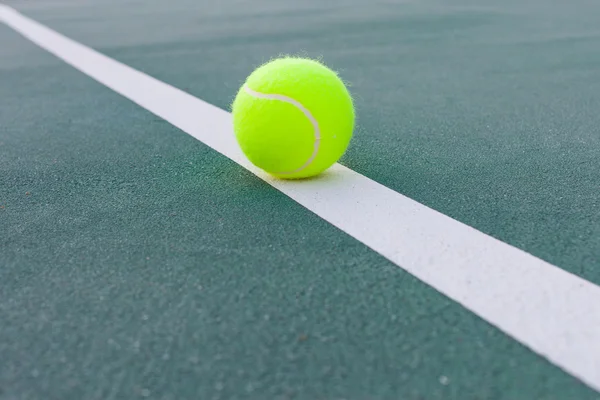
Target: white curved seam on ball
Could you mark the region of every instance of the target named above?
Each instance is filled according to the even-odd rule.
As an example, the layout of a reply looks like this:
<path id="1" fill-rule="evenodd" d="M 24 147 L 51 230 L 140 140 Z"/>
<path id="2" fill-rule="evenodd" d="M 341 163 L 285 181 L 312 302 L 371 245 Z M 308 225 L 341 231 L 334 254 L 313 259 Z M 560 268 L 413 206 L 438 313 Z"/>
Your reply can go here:
<path id="1" fill-rule="evenodd" d="M 281 172 L 275 172 L 275 174 L 286 175 L 300 172 L 310 166 L 318 154 L 321 137 L 319 126 L 317 121 L 308 109 L 295 99 L 283 95 L 275 94 L 267 94 L 255 91 L 246 86 L 243 88 L 251 96 L 263 99 L 283 101 L 294 106 L 302 112 L 312 124 L 314 129 L 314 147 L 313 152 L 307 161 L 300 167 L 293 171 Z"/>

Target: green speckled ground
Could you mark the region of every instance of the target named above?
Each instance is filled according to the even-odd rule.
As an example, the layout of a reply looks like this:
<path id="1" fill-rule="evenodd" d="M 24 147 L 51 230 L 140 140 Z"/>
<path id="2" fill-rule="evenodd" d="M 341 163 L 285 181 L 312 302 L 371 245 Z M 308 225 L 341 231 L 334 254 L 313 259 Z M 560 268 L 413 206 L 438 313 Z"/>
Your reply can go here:
<path id="1" fill-rule="evenodd" d="M 27 399 L 339 399 L 576 400 L 598 399 L 599 395 L 289 199 L 207 147 L 63 63 L 0 24 L 0 400 Z M 250 69 L 280 52 L 321 57 L 349 81 L 357 103 L 360 129 L 341 163 L 401 193 L 597 284 L 600 276 L 600 4 L 576 0 L 565 4 L 541 2 L 437 2 L 347 1 L 260 2 L 179 0 L 165 3 L 154 1 L 55 1 L 7 2 L 26 14 L 82 43 L 225 109 Z"/>

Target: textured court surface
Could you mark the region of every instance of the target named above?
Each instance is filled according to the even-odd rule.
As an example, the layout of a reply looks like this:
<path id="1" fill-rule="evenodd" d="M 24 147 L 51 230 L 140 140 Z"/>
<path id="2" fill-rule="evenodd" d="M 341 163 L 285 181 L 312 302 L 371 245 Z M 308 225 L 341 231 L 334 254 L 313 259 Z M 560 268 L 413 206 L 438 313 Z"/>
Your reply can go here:
<path id="1" fill-rule="evenodd" d="M 0 399 L 404 399 L 408 400 L 599 399 L 598 393 L 318 217 L 213 150 L 57 59 L 0 23 Z M 487 2 L 302 1 L 149 1 L 7 1 L 8 5 L 75 40 L 226 110 L 247 72 L 276 54 L 293 52 L 321 58 L 352 84 L 360 126 L 341 163 L 396 191 L 592 282 L 600 285 L 600 4 L 592 2 Z"/>

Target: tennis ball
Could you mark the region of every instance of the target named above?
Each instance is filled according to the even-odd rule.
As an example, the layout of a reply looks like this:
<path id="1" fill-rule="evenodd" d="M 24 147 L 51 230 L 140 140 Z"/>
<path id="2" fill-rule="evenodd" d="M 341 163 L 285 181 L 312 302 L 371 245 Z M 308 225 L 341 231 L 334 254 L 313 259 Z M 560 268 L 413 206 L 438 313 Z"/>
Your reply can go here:
<path id="1" fill-rule="evenodd" d="M 304 58 L 284 57 L 270 61 L 252 72 L 240 89 L 232 105 L 233 122 L 235 137 L 242 151 L 255 166 L 277 177 L 285 179 L 294 179 L 310 177 L 321 173 L 337 162 L 346 150 L 352 137 L 355 119 L 355 114 L 351 96 L 343 82 L 336 73 L 318 61 Z"/>

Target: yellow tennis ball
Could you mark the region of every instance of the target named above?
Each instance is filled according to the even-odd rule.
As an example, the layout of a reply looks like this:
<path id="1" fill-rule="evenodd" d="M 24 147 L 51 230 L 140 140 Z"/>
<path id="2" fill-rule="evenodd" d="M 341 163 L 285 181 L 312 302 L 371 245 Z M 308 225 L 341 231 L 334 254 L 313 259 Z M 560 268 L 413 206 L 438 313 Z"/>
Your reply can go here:
<path id="1" fill-rule="evenodd" d="M 319 174 L 337 162 L 346 150 L 352 137 L 355 119 L 355 114 L 351 96 L 343 82 L 336 73 L 318 61 L 303 58 L 285 57 L 268 62 L 256 69 L 247 79 L 237 94 L 232 106 L 234 132 L 241 149 L 252 164 L 277 177 L 287 179 L 305 178 Z"/>

